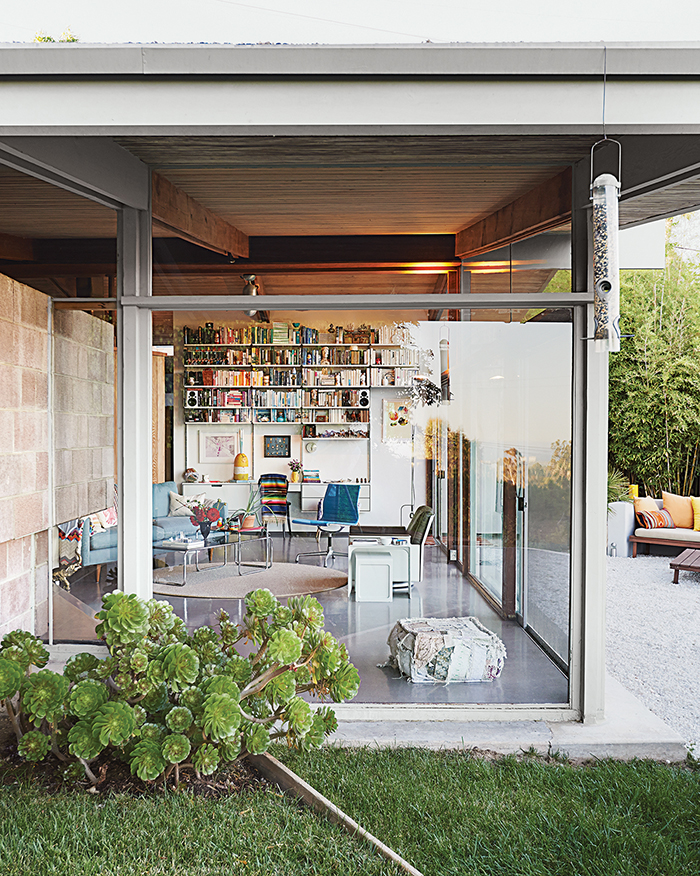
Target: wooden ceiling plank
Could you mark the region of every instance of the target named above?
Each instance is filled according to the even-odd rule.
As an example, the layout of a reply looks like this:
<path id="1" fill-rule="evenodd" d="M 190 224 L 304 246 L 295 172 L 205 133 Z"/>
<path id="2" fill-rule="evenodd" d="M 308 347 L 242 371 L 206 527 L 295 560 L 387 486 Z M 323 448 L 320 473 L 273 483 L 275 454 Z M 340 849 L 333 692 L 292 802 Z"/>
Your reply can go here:
<path id="1" fill-rule="evenodd" d="M 559 226 L 571 218 L 571 169 L 568 168 L 556 176 L 546 181 L 480 221 L 457 232 L 455 244 L 455 256 L 462 258 L 475 256 Z"/>
<path id="2" fill-rule="evenodd" d="M 238 257 L 249 257 L 248 236 L 188 195 L 160 174 L 152 173 L 152 211 L 154 220 L 169 229 L 176 232 L 185 239 L 211 249 Z"/>
<path id="3" fill-rule="evenodd" d="M 33 241 L 31 239 L 0 232 L 0 258 L 15 261 L 32 261 L 35 259 Z"/>

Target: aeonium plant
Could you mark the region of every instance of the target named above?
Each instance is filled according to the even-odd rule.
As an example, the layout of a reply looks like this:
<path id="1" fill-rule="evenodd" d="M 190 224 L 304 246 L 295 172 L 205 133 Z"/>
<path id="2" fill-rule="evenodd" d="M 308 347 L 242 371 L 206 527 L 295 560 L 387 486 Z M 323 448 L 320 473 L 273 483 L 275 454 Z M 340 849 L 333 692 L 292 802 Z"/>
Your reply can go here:
<path id="1" fill-rule="evenodd" d="M 173 776 L 177 785 L 182 769 L 192 769 L 199 777 L 248 754 L 262 754 L 273 740 L 283 739 L 300 748 L 318 747 L 337 726 L 333 711 L 325 705 L 312 706 L 308 698 L 341 702 L 355 696 L 361 680 L 344 647 L 324 630 L 321 604 L 311 596 L 292 598 L 283 606 L 268 589 L 249 592 L 243 622 L 235 624 L 224 610 L 218 614 L 218 630 L 203 625 L 190 635 L 169 604 L 116 592 L 105 595 L 97 629 L 110 654 L 105 660 L 84 652 L 70 658 L 61 674 L 44 669 L 50 655 L 39 640 L 22 630 L 5 635 L 0 646 L 0 696 L 17 735 L 19 755 L 36 762 L 48 756 L 81 764 L 90 783 L 99 784 L 92 766 L 96 759 L 119 758 L 129 763 L 132 772 L 148 783 Z M 244 642 L 249 653 L 239 653 Z"/>

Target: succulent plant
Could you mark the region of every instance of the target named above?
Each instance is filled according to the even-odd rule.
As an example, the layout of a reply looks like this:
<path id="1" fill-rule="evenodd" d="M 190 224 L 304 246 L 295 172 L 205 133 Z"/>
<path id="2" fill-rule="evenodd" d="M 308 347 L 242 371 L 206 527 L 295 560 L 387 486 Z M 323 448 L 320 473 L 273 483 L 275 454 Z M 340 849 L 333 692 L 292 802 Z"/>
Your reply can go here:
<path id="1" fill-rule="evenodd" d="M 116 701 L 111 701 L 99 707 L 92 721 L 95 734 L 103 745 L 120 745 L 132 735 L 136 729 L 136 719 L 132 708 L 127 703 Z"/>
<path id="2" fill-rule="evenodd" d="M 23 683 L 21 693 L 22 706 L 31 721 L 36 722 L 43 718 L 47 719 L 50 723 L 54 723 L 62 717 L 64 709 L 64 703 L 69 687 L 69 681 L 63 676 L 50 670 L 43 669 L 26 677 Z"/>
<path id="3" fill-rule="evenodd" d="M 6 634 L 3 638 L 2 643 L 2 649 L 14 646 L 19 648 L 23 652 L 26 663 L 24 666 L 25 671 L 30 664 L 42 668 L 49 662 L 49 653 L 41 641 L 37 639 L 34 635 L 24 630 L 17 630 Z"/>
<path id="4" fill-rule="evenodd" d="M 252 677 L 253 670 L 250 661 L 246 658 L 239 655 L 232 655 L 224 665 L 222 671 L 233 679 L 240 687 L 244 687 L 248 683 Z"/>
<path id="5" fill-rule="evenodd" d="M 224 693 L 230 696 L 238 702 L 240 698 L 240 689 L 234 680 L 228 676 L 222 675 L 218 675 L 205 680 L 201 683 L 200 688 L 205 695 L 216 693 Z"/>
<path id="6" fill-rule="evenodd" d="M 198 676 L 200 663 L 196 653 L 191 647 L 183 643 L 176 643 L 166 647 L 159 656 L 159 660 L 162 664 L 167 678 L 173 690 L 178 691 L 184 686 L 193 684 Z"/>
<path id="7" fill-rule="evenodd" d="M 306 749 L 313 748 L 319 748 L 323 743 L 326 733 L 323 719 L 319 714 L 314 714 L 312 721 L 311 726 L 301 739 L 301 746 Z"/>
<path id="8" fill-rule="evenodd" d="M 144 781 L 153 781 L 164 771 L 167 765 L 159 743 L 150 739 L 141 739 L 134 747 L 131 753 L 131 761 L 130 766 L 131 772 Z"/>
<path id="9" fill-rule="evenodd" d="M 142 739 L 146 739 L 158 742 L 162 740 L 165 734 L 165 729 L 161 724 L 152 722 L 144 722 L 140 728 L 140 735 Z"/>
<path id="10" fill-rule="evenodd" d="M 113 591 L 103 597 L 103 609 L 96 615 L 101 622 L 96 629 L 97 634 L 104 637 L 108 646 L 128 644 L 137 641 L 145 636 L 148 630 L 149 618 L 149 611 L 146 603 L 141 600 L 134 594 L 126 594 L 121 591 Z"/>
<path id="11" fill-rule="evenodd" d="M 297 681 L 295 673 L 287 671 L 271 680 L 265 687 L 265 693 L 270 703 L 277 705 L 284 704 L 290 701 L 296 695 L 296 685 Z"/>
<path id="12" fill-rule="evenodd" d="M 229 695 L 224 693 L 213 693 L 208 695 L 204 702 L 203 725 L 203 731 L 209 737 L 215 740 L 222 740 L 233 735 L 241 723 L 241 712 L 237 701 Z"/>
<path id="13" fill-rule="evenodd" d="M 316 598 L 309 596 L 302 596 L 298 597 L 293 597 L 288 600 L 288 606 L 291 610 L 295 621 L 303 624 L 310 629 L 314 630 L 322 628 L 324 621 L 323 608 Z"/>
<path id="14" fill-rule="evenodd" d="M 89 678 L 78 682 L 70 692 L 68 700 L 68 708 L 70 712 L 80 718 L 88 717 L 94 714 L 100 706 L 107 702 L 110 693 L 102 682 Z"/>
<path id="15" fill-rule="evenodd" d="M 205 699 L 203 691 L 199 688 L 192 686 L 183 689 L 180 694 L 179 699 L 180 704 L 186 707 L 192 712 L 200 710 Z"/>
<path id="16" fill-rule="evenodd" d="M 267 655 L 269 659 L 281 664 L 291 664 L 298 660 L 302 652 L 302 640 L 292 630 L 286 629 L 279 629 L 273 634 L 268 643 Z"/>
<path id="17" fill-rule="evenodd" d="M 257 618 L 265 618 L 274 613 L 279 604 L 276 598 L 269 589 L 258 589 L 248 594 L 245 599 L 246 607 L 249 614 Z"/>
<path id="18" fill-rule="evenodd" d="M 96 672 L 100 665 L 100 661 L 95 655 L 85 652 L 81 652 L 70 657 L 65 665 L 63 673 L 71 682 L 76 682 L 82 677 Z"/>
<path id="19" fill-rule="evenodd" d="M 183 733 L 191 727 L 193 720 L 193 715 L 189 708 L 182 706 L 175 706 L 165 715 L 165 723 L 170 730 L 177 734 Z"/>
<path id="20" fill-rule="evenodd" d="M 166 760 L 171 763 L 180 763 L 186 759 L 191 750 L 191 744 L 189 739 L 184 735 L 180 733 L 174 733 L 165 737 L 161 747 L 162 753 Z"/>
<path id="21" fill-rule="evenodd" d="M 88 761 L 97 756 L 106 746 L 102 744 L 97 736 L 93 731 L 92 723 L 88 720 L 84 719 L 75 724 L 70 730 L 68 735 L 69 743 L 69 750 L 72 755 Z"/>
<path id="22" fill-rule="evenodd" d="M 221 761 L 226 762 L 232 762 L 236 760 L 240 754 L 241 750 L 241 739 L 240 734 L 237 734 L 229 739 L 227 739 L 222 741 L 219 746 Z"/>
<path id="23" fill-rule="evenodd" d="M 216 747 L 212 744 L 203 744 L 197 750 L 194 755 L 192 760 L 193 764 L 198 771 L 205 775 L 210 775 L 219 767 L 220 755 Z"/>
<path id="24" fill-rule="evenodd" d="M 17 661 L 13 660 L 5 659 L 0 651 L 0 700 L 14 697 L 21 685 L 24 675 L 21 665 Z"/>
<path id="25" fill-rule="evenodd" d="M 298 734 L 302 735 L 310 730 L 313 722 L 313 713 L 309 704 L 304 700 L 299 697 L 294 697 L 287 705 L 285 711 L 285 717 L 289 724 Z"/>
<path id="26" fill-rule="evenodd" d="M 18 745 L 18 753 L 24 758 L 29 761 L 41 761 L 49 751 L 51 747 L 50 738 L 38 730 L 31 730 L 24 734 Z"/>
<path id="27" fill-rule="evenodd" d="M 336 702 L 341 702 L 345 700 L 352 699 L 356 694 L 359 688 L 360 680 L 357 670 L 351 663 L 345 663 L 338 671 L 331 681 L 329 688 L 332 699 Z"/>
<path id="28" fill-rule="evenodd" d="M 168 692 L 166 684 L 163 683 L 158 685 L 140 701 L 140 705 L 149 713 L 156 713 L 165 708 L 168 703 Z"/>
<path id="29" fill-rule="evenodd" d="M 131 669 L 139 674 L 147 670 L 149 659 L 145 651 L 138 649 L 140 650 L 135 650 L 131 656 L 130 663 Z"/>
<path id="30" fill-rule="evenodd" d="M 269 732 L 264 726 L 257 724 L 248 724 L 244 731 L 244 739 L 246 750 L 251 754 L 261 754 L 265 752 L 270 744 Z"/>

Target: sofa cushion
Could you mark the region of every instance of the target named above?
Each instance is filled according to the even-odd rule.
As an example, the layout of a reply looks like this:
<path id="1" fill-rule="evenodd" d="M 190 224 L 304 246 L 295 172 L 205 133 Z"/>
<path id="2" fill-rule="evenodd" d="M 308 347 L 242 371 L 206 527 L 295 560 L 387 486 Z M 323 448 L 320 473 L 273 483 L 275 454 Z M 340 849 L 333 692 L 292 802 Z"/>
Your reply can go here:
<path id="1" fill-rule="evenodd" d="M 634 498 L 634 509 L 635 515 L 641 512 L 655 512 L 661 507 L 654 498 L 650 497 Z"/>
<path id="2" fill-rule="evenodd" d="M 693 512 L 691 498 L 669 493 L 662 491 L 663 508 L 670 512 L 676 527 L 693 529 Z"/>
<path id="3" fill-rule="evenodd" d="M 112 527 L 104 531 L 93 533 L 90 538 L 90 549 L 91 551 L 104 549 L 117 546 L 118 540 L 118 527 Z"/>
<path id="4" fill-rule="evenodd" d="M 657 541 L 663 540 L 664 538 L 675 542 L 679 541 L 700 544 L 700 533 L 691 529 L 682 528 L 666 529 L 661 528 L 657 529 L 637 528 L 634 532 L 635 537 L 643 540 L 647 538 Z"/>
<path id="5" fill-rule="evenodd" d="M 206 506 L 212 504 L 206 498 L 206 493 L 194 495 L 183 496 L 175 492 L 169 492 L 169 511 L 167 516 L 174 517 L 188 517 L 192 515 L 192 504 L 198 504 Z"/>
<path id="6" fill-rule="evenodd" d="M 668 529 L 672 529 L 676 528 L 673 519 L 667 510 L 657 510 L 653 511 L 641 511 L 637 512 L 636 517 L 637 522 L 640 527 L 648 529 L 657 529 L 661 528 Z"/>
<path id="7" fill-rule="evenodd" d="M 154 518 L 166 517 L 169 513 L 169 493 L 173 491 L 177 492 L 177 484 L 173 481 L 153 484 L 152 489 L 152 503 L 153 507 L 152 514 Z"/>

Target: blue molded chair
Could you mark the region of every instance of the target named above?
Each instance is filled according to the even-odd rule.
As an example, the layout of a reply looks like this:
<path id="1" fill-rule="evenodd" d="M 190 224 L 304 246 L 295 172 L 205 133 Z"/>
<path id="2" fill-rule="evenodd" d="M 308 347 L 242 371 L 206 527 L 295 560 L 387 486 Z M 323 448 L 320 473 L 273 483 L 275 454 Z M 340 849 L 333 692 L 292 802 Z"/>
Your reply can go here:
<path id="1" fill-rule="evenodd" d="M 318 532 L 327 535 L 327 547 L 326 551 L 307 552 L 301 553 L 296 556 L 295 562 L 299 562 L 300 557 L 307 556 L 324 556 L 324 567 L 336 556 L 347 556 L 347 554 L 334 551 L 332 537 L 358 523 L 359 519 L 359 512 L 358 508 L 360 485 L 328 484 L 323 498 L 319 504 L 319 513 L 316 520 L 303 519 L 293 520 L 294 523 L 318 527 Z"/>

